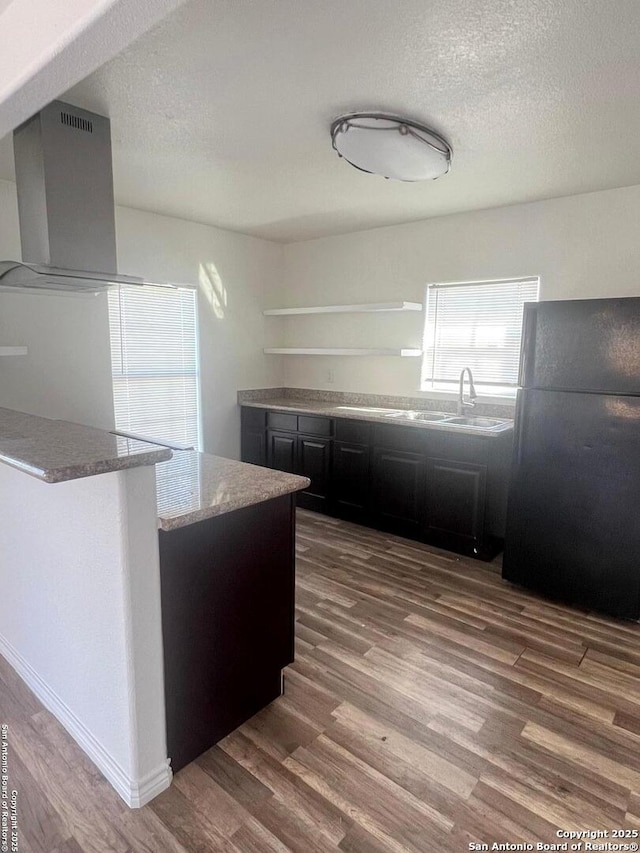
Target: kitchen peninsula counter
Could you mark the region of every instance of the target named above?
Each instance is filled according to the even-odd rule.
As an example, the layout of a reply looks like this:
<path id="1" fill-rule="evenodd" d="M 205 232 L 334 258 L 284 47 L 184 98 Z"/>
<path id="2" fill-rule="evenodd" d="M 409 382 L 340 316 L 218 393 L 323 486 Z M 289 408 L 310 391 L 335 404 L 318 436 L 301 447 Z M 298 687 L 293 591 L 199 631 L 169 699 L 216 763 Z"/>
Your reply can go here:
<path id="1" fill-rule="evenodd" d="M 173 772 L 179 770 L 279 696 L 283 689 L 283 670 L 294 658 L 295 493 L 310 486 L 308 478 L 192 451 L 175 451 L 173 459 L 156 467 L 167 746 Z"/>
<path id="2" fill-rule="evenodd" d="M 0 408 L 0 461 L 8 465 L 47 483 L 58 483 L 143 466 L 153 465 L 171 458 L 171 450 L 146 442 L 117 436 L 109 432 L 75 423 L 36 416 L 5 408 Z"/>
<path id="3" fill-rule="evenodd" d="M 156 466 L 158 511 L 158 525 L 161 530 L 168 531 L 264 502 L 302 490 L 309 486 L 310 480 L 305 477 L 285 473 L 196 451 L 174 451 L 173 458 Z"/>
<path id="4" fill-rule="evenodd" d="M 295 492 L 308 486 L 309 479 L 201 453 L 178 451 L 85 426 L 0 408 L 0 469 L 0 579 L 6 596 L 0 651 L 79 743 L 130 807 L 143 805 L 171 783 L 171 772 L 180 769 L 282 693 L 282 670 L 293 660 Z M 46 642 L 37 626 L 47 624 Z M 105 720 L 104 707 L 114 707 Z M 86 659 L 95 661 L 87 672 Z"/>

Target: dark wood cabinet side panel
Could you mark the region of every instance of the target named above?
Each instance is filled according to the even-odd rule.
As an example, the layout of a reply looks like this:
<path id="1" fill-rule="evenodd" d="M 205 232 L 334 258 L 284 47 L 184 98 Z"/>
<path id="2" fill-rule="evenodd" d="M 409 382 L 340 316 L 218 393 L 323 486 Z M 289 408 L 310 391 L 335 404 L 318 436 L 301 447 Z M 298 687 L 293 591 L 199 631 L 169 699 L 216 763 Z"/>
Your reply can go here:
<path id="1" fill-rule="evenodd" d="M 252 431 L 257 431 L 264 430 L 266 426 L 266 422 L 267 410 L 260 408 L 255 408 L 244 406 L 241 409 L 241 422 L 242 428 Z"/>
<path id="2" fill-rule="evenodd" d="M 241 461 L 260 466 L 267 466 L 266 441 L 265 431 L 255 432 L 243 429 L 241 435 Z"/>
<path id="3" fill-rule="evenodd" d="M 294 606 L 294 525 L 292 496 L 288 495 L 179 529 L 159 532 L 168 755 L 176 772 L 279 695 L 281 670 L 293 660 Z"/>
<path id="4" fill-rule="evenodd" d="M 498 539 L 504 539 L 505 535 L 509 485 L 512 467 L 514 436 L 513 431 L 492 441 L 489 455 L 487 489 L 486 524 L 487 533 Z"/>

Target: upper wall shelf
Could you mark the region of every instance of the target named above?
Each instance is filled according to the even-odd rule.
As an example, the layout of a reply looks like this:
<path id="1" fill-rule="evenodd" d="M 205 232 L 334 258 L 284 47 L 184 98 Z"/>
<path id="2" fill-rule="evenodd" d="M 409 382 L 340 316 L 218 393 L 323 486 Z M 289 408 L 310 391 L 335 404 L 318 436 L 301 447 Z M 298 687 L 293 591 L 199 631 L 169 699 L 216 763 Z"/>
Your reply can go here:
<path id="1" fill-rule="evenodd" d="M 284 316 L 310 314 L 345 313 L 365 313 L 390 312 L 423 311 L 423 305 L 419 303 L 401 301 L 401 302 L 374 303 L 345 305 L 335 305 L 311 307 L 270 309 L 262 312 L 266 316 Z"/>
<path id="2" fill-rule="evenodd" d="M 418 349 L 402 348 L 265 348 L 263 353 L 268 354 L 291 355 L 330 355 L 353 356 L 385 356 L 408 357 L 418 357 L 422 355 L 422 350 Z"/>
<path id="3" fill-rule="evenodd" d="M 26 355 L 28 351 L 27 346 L 0 346 L 0 356 L 13 356 Z"/>

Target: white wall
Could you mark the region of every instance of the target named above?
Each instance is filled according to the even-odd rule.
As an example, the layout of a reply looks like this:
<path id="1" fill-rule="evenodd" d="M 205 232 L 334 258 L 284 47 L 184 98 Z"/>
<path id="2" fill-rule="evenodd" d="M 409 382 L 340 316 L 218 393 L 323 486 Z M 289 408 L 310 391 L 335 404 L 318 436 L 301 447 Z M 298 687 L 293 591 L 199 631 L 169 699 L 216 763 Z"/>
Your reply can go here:
<path id="1" fill-rule="evenodd" d="M 267 293 L 275 289 L 281 278 L 282 246 L 270 242 L 203 225 L 126 208 L 116 208 L 116 219 L 119 270 L 123 273 L 157 278 L 161 280 L 198 285 L 201 379 L 204 447 L 206 451 L 233 458 L 239 458 L 239 416 L 236 397 L 238 389 L 269 387 L 281 384 L 279 360 L 264 355 L 265 321 L 262 312 Z"/>
<path id="2" fill-rule="evenodd" d="M 233 458 L 239 455 L 239 426 L 236 393 L 239 388 L 267 387 L 281 384 L 279 359 L 264 356 L 265 321 L 261 313 L 266 293 L 276 288 L 281 278 L 282 247 L 276 244 L 199 224 L 120 207 L 116 211 L 119 270 L 124 273 L 199 286 L 199 300 L 204 450 Z M 27 344 L 28 356 L 0 359 L 0 405 L 43 416 L 67 419 L 106 429 L 113 428 L 113 414 L 106 296 L 72 296 L 50 293 L 22 294 L 0 293 L 0 344 Z M 15 185 L 0 181 L 0 259 L 20 259 Z"/>
<path id="3" fill-rule="evenodd" d="M 136 806 L 169 785 L 171 776 L 167 766 L 164 701 L 159 568 L 154 467 L 139 468 L 53 485 L 47 484 L 5 465 L 0 465 L 0 585 L 3 605 L 0 632 L 0 651 L 90 756 L 129 805 Z"/>
<path id="4" fill-rule="evenodd" d="M 640 186 L 445 217 L 288 245 L 284 249 L 284 274 L 282 291 L 270 295 L 269 306 L 344 303 L 398 300 L 423 301 L 427 282 L 541 275 L 541 299 L 589 298 L 611 296 L 640 296 L 640 241 L 637 230 L 640 219 Z M 312 357 L 282 357 L 284 384 L 289 386 L 419 396 L 420 359 Z M 283 336 L 286 346 L 421 346 L 424 315 L 362 315 L 288 318 Z M 330 369 L 334 374 L 334 383 L 327 382 Z"/>
<path id="5" fill-rule="evenodd" d="M 199 296 L 204 448 L 230 458 L 239 455 L 236 389 L 285 385 L 419 397 L 420 359 L 263 356 L 262 347 L 278 344 L 308 346 L 422 346 L 422 314 L 299 317 L 286 320 L 262 317 L 262 307 L 401 299 L 423 302 L 426 282 L 540 274 L 544 299 L 640 294 L 640 244 L 635 223 L 640 219 L 640 187 L 633 187 L 441 218 L 283 246 L 207 226 L 125 208 L 115 209 L 120 271 L 199 285 Z M 0 360 L 0 405 L 106 428 L 113 424 L 106 303 L 104 298 L 0 294 L 0 343 L 29 345 L 29 356 Z M 0 181 L 0 258 L 20 257 L 14 185 Z"/>

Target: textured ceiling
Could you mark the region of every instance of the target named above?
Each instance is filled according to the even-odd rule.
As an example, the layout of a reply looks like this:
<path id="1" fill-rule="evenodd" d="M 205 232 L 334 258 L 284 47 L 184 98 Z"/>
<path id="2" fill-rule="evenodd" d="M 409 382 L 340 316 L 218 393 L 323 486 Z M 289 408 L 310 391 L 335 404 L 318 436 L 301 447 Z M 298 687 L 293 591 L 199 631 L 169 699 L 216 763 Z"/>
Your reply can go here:
<path id="1" fill-rule="evenodd" d="M 282 241 L 288 241 L 463 211 L 640 183 L 640 3 L 636 0 L 472 0 L 192 0 L 67 94 L 71 102 L 112 116 L 116 197 L 120 203 L 175 215 Z M 331 149 L 328 130 L 334 115 L 356 109 L 384 109 L 429 123 L 453 145 L 452 173 L 435 182 L 402 185 L 358 172 L 339 159 Z M 0 177 L 11 177 L 7 140 L 0 148 Z"/>
<path id="2" fill-rule="evenodd" d="M 56 0 L 0 0 L 0 136 L 4 136 L 60 94 L 111 59 L 143 33 L 180 5 L 182 0 Z"/>

